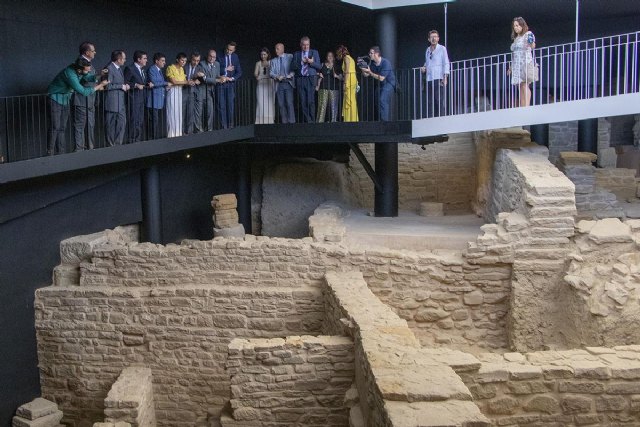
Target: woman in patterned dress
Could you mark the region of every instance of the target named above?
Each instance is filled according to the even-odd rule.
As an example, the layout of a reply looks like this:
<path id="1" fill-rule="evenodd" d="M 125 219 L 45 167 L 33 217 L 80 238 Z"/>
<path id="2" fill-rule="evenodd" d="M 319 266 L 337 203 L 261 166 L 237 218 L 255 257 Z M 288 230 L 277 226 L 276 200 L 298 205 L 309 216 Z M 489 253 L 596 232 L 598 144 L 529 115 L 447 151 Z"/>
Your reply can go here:
<path id="1" fill-rule="evenodd" d="M 519 104 L 521 107 L 528 106 L 531 100 L 531 95 L 530 84 L 533 83 L 533 73 L 529 72 L 529 76 L 527 76 L 527 70 L 534 67 L 534 61 L 532 51 L 536 46 L 534 34 L 528 28 L 526 21 L 521 17 L 517 17 L 512 20 L 512 29 L 511 38 L 513 41 L 511 45 L 512 57 L 512 61 L 508 71 L 511 78 L 511 84 L 519 87 Z"/>

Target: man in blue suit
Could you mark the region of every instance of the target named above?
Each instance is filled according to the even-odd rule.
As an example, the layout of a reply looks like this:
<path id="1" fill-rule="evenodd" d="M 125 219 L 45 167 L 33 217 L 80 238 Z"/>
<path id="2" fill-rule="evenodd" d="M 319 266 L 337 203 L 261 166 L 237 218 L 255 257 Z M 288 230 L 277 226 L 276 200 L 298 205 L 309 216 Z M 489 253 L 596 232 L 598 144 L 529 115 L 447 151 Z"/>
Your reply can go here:
<path id="1" fill-rule="evenodd" d="M 157 139 L 162 138 L 164 133 L 161 118 L 165 103 L 165 98 L 166 88 L 173 86 L 170 82 L 165 81 L 162 70 L 166 64 L 166 58 L 164 54 L 159 52 L 154 54 L 154 65 L 148 68 L 147 77 L 148 85 L 150 89 L 147 94 L 146 106 L 148 110 L 151 123 L 151 139 Z"/>
<path id="2" fill-rule="evenodd" d="M 298 91 L 298 96 L 305 122 L 310 123 L 315 123 L 315 82 L 317 73 L 322 67 L 318 51 L 310 48 L 310 38 L 306 36 L 301 39 L 300 43 L 301 51 L 297 51 L 294 55 L 292 60 L 291 67 L 295 74 L 296 78 L 296 84 Z"/>
<path id="3" fill-rule="evenodd" d="M 242 72 L 239 59 L 235 52 L 236 48 L 236 43 L 232 41 L 227 44 L 224 57 L 219 59 L 220 64 L 221 82 L 217 87 L 217 103 L 221 126 L 225 129 L 234 127 L 235 82 L 236 80 L 240 79 Z"/>
<path id="4" fill-rule="evenodd" d="M 130 86 L 129 99 L 129 115 L 128 119 L 129 125 L 129 138 L 130 142 L 138 142 L 143 139 L 144 121 L 144 100 L 145 102 L 144 92 L 146 84 L 146 72 L 144 68 L 147 63 L 147 56 L 146 52 L 138 50 L 134 52 L 134 63 L 125 68 L 124 73 L 125 82 Z"/>

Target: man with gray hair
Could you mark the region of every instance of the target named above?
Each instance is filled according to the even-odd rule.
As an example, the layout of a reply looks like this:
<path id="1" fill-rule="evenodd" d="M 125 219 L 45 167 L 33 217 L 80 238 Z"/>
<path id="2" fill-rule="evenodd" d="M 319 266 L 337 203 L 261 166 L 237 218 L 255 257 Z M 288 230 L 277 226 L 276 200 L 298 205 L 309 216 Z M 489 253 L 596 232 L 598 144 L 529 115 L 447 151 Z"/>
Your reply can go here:
<path id="1" fill-rule="evenodd" d="M 298 92 L 298 97 L 305 122 L 310 123 L 314 123 L 316 110 L 315 105 L 315 81 L 318 71 L 322 69 L 322 65 L 318 51 L 314 49 L 310 49 L 310 41 L 309 37 L 305 36 L 300 41 L 301 50 L 295 53 L 292 60 L 291 67 L 296 76 L 296 84 Z"/>
<path id="2" fill-rule="evenodd" d="M 294 73 L 291 69 L 291 64 L 293 55 L 285 52 L 285 46 L 281 43 L 277 43 L 275 46 L 276 57 L 271 58 L 270 77 L 275 80 L 277 105 L 278 104 L 281 123 L 295 123 L 294 107 L 293 102 L 293 93 L 295 86 L 294 78 Z"/>

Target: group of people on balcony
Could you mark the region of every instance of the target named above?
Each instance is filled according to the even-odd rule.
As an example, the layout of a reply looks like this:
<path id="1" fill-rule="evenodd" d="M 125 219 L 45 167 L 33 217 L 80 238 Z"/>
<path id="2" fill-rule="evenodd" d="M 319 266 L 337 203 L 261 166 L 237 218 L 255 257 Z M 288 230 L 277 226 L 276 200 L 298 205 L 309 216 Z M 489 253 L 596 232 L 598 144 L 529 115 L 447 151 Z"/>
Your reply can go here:
<path id="1" fill-rule="evenodd" d="M 285 52 L 285 46 L 281 43 L 275 44 L 275 57 L 271 58 L 269 48 L 261 48 L 259 61 L 255 65 L 254 75 L 258 82 L 256 92 L 257 103 L 255 124 L 271 124 L 275 122 L 276 104 L 281 123 L 295 123 L 294 91 L 297 91 L 298 102 L 303 122 L 308 123 L 329 121 L 336 122 L 341 117 L 344 122 L 358 122 L 358 114 L 356 94 L 358 87 L 355 62 L 346 46 L 340 44 L 335 53 L 331 52 L 326 53 L 325 61 L 321 62 L 318 51 L 310 48 L 310 39 L 304 36 L 300 41 L 300 50 L 293 54 Z M 380 82 L 378 90 L 378 118 L 383 121 L 390 121 L 390 110 L 391 94 L 396 86 L 395 74 L 388 60 L 381 57 L 380 47 L 374 46 L 369 51 L 370 63 L 360 67 L 364 77 L 371 77 Z M 336 58 L 341 62 L 341 68 L 336 63 Z"/>
<path id="2" fill-rule="evenodd" d="M 128 141 L 137 142 L 143 139 L 146 107 L 150 138 L 173 137 L 222 128 L 234 128 L 236 87 L 235 82 L 243 76 L 234 41 L 226 45 L 223 58 L 218 58 L 216 49 L 210 49 L 204 60 L 199 52 L 179 53 L 174 63 L 166 67 L 166 55 L 155 52 L 150 66 L 147 52 L 135 50 L 132 63 L 125 68 L 126 54 L 121 50 L 112 51 L 110 63 L 98 72 L 92 63 L 97 51 L 93 43 L 85 42 L 80 45 L 78 59 L 59 73 L 48 87 L 49 126 L 47 151 L 49 155 L 64 152 L 64 137 L 72 106 L 73 110 L 73 134 L 76 151 L 94 147 L 96 111 L 96 92 L 104 90 L 105 140 L 109 146 L 124 144 L 127 125 L 129 130 Z M 270 124 L 275 122 L 277 109 L 281 123 L 295 123 L 294 93 L 297 92 L 299 110 L 305 123 L 341 120 L 354 123 L 359 120 L 356 94 L 359 89 L 356 68 L 364 78 L 372 78 L 376 83 L 376 117 L 382 121 L 391 120 L 391 108 L 393 95 L 398 86 L 393 68 L 376 45 L 369 50 L 369 61 L 355 61 L 346 46 L 340 45 L 335 52 L 328 52 L 322 62 L 317 50 L 311 48 L 311 40 L 305 36 L 300 39 L 300 49 L 293 54 L 285 52 L 284 43 L 276 43 L 273 59 L 268 48 L 262 48 L 253 73 L 257 80 L 255 124 Z M 426 117 L 446 115 L 446 89 L 450 68 L 448 53 L 445 47 L 439 44 L 440 34 L 433 29 L 428 35 L 429 45 L 425 52 L 425 62 L 421 67 Z M 529 105 L 531 94 L 529 85 L 538 78 L 531 52 L 535 47 L 535 38 L 521 17 L 512 19 L 512 61 L 509 71 L 512 84 L 519 87 L 521 106 Z"/>

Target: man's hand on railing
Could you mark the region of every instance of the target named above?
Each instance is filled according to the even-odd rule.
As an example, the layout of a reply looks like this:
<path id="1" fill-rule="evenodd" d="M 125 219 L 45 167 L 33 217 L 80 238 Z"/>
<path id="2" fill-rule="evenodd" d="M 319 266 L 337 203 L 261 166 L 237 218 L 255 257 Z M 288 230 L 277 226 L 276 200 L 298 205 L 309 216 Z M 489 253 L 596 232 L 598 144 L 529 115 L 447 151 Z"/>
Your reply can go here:
<path id="1" fill-rule="evenodd" d="M 424 66 L 420 67 L 421 74 L 422 72 L 423 74 L 426 73 L 427 69 L 426 70 L 426 66 Z"/>
<path id="2" fill-rule="evenodd" d="M 131 88 L 130 87 L 128 84 L 123 84 L 122 86 L 122 90 L 126 92 L 127 91 Z"/>
<path id="3" fill-rule="evenodd" d="M 105 80 L 94 86 L 94 90 L 97 91 L 102 91 L 106 85 L 110 84 L 110 82 L 109 80 Z"/>
<path id="4" fill-rule="evenodd" d="M 154 86 L 155 85 L 151 82 L 148 82 L 148 86 L 149 88 L 153 88 Z"/>
<path id="5" fill-rule="evenodd" d="M 138 90 L 142 90 L 144 89 L 144 85 L 136 83 L 135 84 L 135 88 Z"/>

